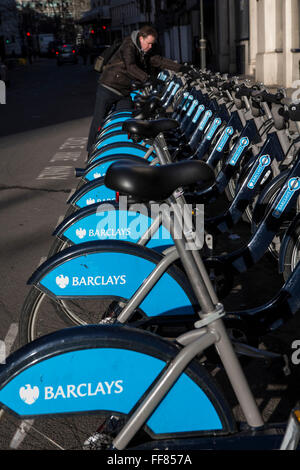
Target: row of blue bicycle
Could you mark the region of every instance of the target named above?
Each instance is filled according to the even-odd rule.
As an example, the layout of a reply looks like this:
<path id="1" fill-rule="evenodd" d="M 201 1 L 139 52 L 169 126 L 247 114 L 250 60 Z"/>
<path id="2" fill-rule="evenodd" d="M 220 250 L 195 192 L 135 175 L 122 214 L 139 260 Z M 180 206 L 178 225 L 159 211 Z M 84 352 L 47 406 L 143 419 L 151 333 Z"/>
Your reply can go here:
<path id="1" fill-rule="evenodd" d="M 298 198 L 300 186 L 299 135 L 300 105 L 289 100 L 282 89 L 272 94 L 261 84 L 251 84 L 234 78 L 195 69 L 188 75 L 161 72 L 156 89 L 147 84 L 133 94 L 134 110 L 112 109 L 102 126 L 84 168 L 75 169 L 79 185 L 69 199 L 65 217 L 53 234 L 54 240 L 46 261 L 39 266 L 28 281 L 31 286 L 20 316 L 20 347 L 0 370 L 0 401 L 4 408 L 24 419 L 34 419 L 31 431 L 55 448 L 108 449 L 297 449 L 300 433 L 297 406 L 282 424 L 265 423 L 242 368 L 244 357 L 281 361 L 285 372 L 290 373 L 285 351 L 266 351 L 259 348 L 262 337 L 287 322 L 299 312 L 299 223 Z M 259 307 L 225 313 L 222 302 L 231 291 L 234 279 L 258 263 L 267 252 L 272 252 L 275 268 L 282 275 L 283 285 L 275 297 Z M 216 255 L 213 248 L 220 235 L 231 232 L 242 219 L 249 224 L 249 240 L 244 246 L 225 255 Z M 242 422 L 235 416 L 221 388 L 210 375 L 211 364 L 224 370 L 243 415 Z M 40 424 L 57 416 L 67 421 L 69 432 L 41 431 Z M 209 216 L 209 206 L 225 196 L 228 203 L 217 215 Z"/>

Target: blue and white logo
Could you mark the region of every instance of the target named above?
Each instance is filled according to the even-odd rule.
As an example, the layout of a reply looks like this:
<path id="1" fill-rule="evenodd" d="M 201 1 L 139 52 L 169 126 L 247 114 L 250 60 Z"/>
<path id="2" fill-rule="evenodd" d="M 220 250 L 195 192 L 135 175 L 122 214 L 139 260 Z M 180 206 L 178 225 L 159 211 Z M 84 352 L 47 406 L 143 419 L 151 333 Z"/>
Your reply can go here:
<path id="1" fill-rule="evenodd" d="M 162 361 L 137 352 L 120 349 L 116 349 L 110 348 L 94 348 L 68 352 L 35 362 L 24 368 L 7 383 L 0 391 L 0 401 L 21 416 L 67 413 L 96 410 L 114 410 L 123 413 L 128 413 L 153 382 L 166 364 Z M 142 370 L 144 374 L 138 374 Z M 131 367 L 134 362 L 135 367 Z"/>
<path id="2" fill-rule="evenodd" d="M 229 162 L 230 165 L 235 166 L 237 163 L 244 150 L 249 144 L 249 140 L 247 137 L 243 137 L 242 139 L 241 137 L 239 144 Z"/>
<path id="3" fill-rule="evenodd" d="M 202 105 L 200 105 L 197 110 L 197 111 L 192 120 L 192 123 L 195 124 L 198 120 L 203 111 L 204 111 L 205 107 Z"/>
<path id="4" fill-rule="evenodd" d="M 62 289 L 65 289 L 69 284 L 70 280 L 68 276 L 63 276 L 65 275 L 61 274 L 57 276 L 55 280 L 57 285 Z"/>
<path id="5" fill-rule="evenodd" d="M 268 167 L 271 163 L 271 159 L 269 155 L 264 155 L 260 157 L 258 166 L 257 167 L 255 171 L 247 185 L 248 189 L 254 189 L 259 179 L 263 173 L 266 167 Z"/>
<path id="6" fill-rule="evenodd" d="M 109 382 L 107 381 L 92 383 L 68 384 L 52 386 L 54 385 L 47 385 L 39 389 L 36 385 L 32 387 L 29 383 L 19 389 L 19 395 L 22 401 L 28 405 L 32 405 L 40 398 L 44 400 L 71 399 L 77 398 L 92 397 L 99 395 L 104 395 L 119 394 L 123 392 L 123 380 L 114 380 Z"/>
<path id="7" fill-rule="evenodd" d="M 195 99 L 195 101 L 194 99 L 187 113 L 187 117 L 188 116 L 190 117 L 194 111 L 196 107 L 198 104 L 198 100 Z"/>
<path id="8" fill-rule="evenodd" d="M 20 397 L 27 405 L 31 405 L 35 403 L 39 397 L 40 393 L 39 388 L 36 386 L 31 387 L 31 385 L 29 384 L 25 384 L 27 385 L 21 387 L 19 391 L 19 395 Z"/>
<path id="9" fill-rule="evenodd" d="M 221 122 L 222 122 L 220 118 L 215 118 L 208 132 L 207 137 L 206 135 L 207 140 L 211 140 L 216 131 L 221 124 Z"/>
<path id="10" fill-rule="evenodd" d="M 199 130 L 203 130 L 205 127 L 207 123 L 212 115 L 213 114 L 211 110 L 209 110 L 205 112 L 204 116 L 199 125 Z"/>
<path id="11" fill-rule="evenodd" d="M 226 144 L 230 137 L 231 136 L 232 136 L 234 131 L 232 127 L 230 126 L 226 128 L 222 134 L 217 144 L 217 148 L 215 149 L 219 152 L 222 152 Z"/>
<path id="12" fill-rule="evenodd" d="M 172 80 L 168 86 L 167 91 L 168 92 L 169 92 L 175 84 L 174 80 L 173 82 Z"/>
<path id="13" fill-rule="evenodd" d="M 174 96 L 179 88 L 179 84 L 176 84 L 171 93 L 171 96 Z"/>
<path id="14" fill-rule="evenodd" d="M 286 208 L 291 199 L 297 190 L 298 191 L 300 188 L 300 178 L 296 177 L 292 177 L 288 182 L 287 187 L 284 193 L 272 214 L 275 218 L 279 218 Z"/>
<path id="15" fill-rule="evenodd" d="M 101 163 L 92 169 L 88 171 L 87 172 L 84 176 L 85 180 L 90 181 L 97 179 L 101 177 L 104 177 L 107 171 L 107 170 L 112 163 L 114 163 L 114 160 L 103 163 Z"/>
<path id="16" fill-rule="evenodd" d="M 194 98 L 193 95 L 189 94 L 187 98 L 183 107 L 183 111 L 186 111 L 191 103 L 191 102 Z"/>
<path id="17" fill-rule="evenodd" d="M 116 192 L 112 190 L 103 185 L 99 185 L 99 186 L 91 190 L 90 190 L 77 200 L 75 201 L 76 205 L 77 206 L 81 208 L 84 207 L 100 202 L 111 201 L 115 200 L 116 196 Z"/>
<path id="18" fill-rule="evenodd" d="M 87 233 L 86 229 L 85 229 L 81 227 L 75 230 L 77 231 L 75 232 L 77 237 L 81 240 L 85 238 L 87 234 Z"/>

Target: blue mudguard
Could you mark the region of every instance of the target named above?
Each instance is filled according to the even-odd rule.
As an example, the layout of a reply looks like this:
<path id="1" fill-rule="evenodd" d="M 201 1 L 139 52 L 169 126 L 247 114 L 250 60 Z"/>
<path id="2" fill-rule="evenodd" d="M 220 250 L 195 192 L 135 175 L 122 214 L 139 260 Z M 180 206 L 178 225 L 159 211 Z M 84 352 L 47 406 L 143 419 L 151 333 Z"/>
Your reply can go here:
<path id="1" fill-rule="evenodd" d="M 109 166 L 113 163 L 117 161 L 125 160 L 129 160 L 133 162 L 140 163 L 141 158 L 143 157 L 132 155 L 121 154 L 115 153 L 117 154 L 105 157 L 100 159 L 92 161 L 84 170 L 82 174 L 82 178 L 86 181 L 91 181 L 100 177 L 104 177 Z"/>
<path id="2" fill-rule="evenodd" d="M 2 406 L 22 418 L 103 411 L 112 414 L 130 415 L 141 399 L 154 385 L 156 380 L 179 351 L 179 347 L 166 341 L 155 335 L 125 326 L 91 326 L 77 327 L 59 331 L 30 343 L 7 358 L 6 364 L 0 367 L 0 401 Z M 235 429 L 234 420 L 228 405 L 205 368 L 194 360 L 179 378 L 147 421 L 143 429 L 152 437 L 162 438 L 183 433 L 186 437 L 192 433 L 207 435 L 232 433 Z"/>
<path id="3" fill-rule="evenodd" d="M 97 138 L 101 138 L 104 136 L 108 136 L 111 132 L 122 131 L 122 123 L 116 123 L 112 122 L 110 125 L 105 127 L 100 130 L 98 136 L 97 134 Z"/>
<path id="4" fill-rule="evenodd" d="M 65 219 L 54 231 L 53 235 L 71 244 L 77 244 L 89 241 L 106 240 L 123 240 L 137 243 L 149 228 L 153 222 L 157 214 L 150 210 L 150 206 L 143 206 L 145 213 L 137 212 L 142 209 L 136 204 L 120 210 L 119 204 L 112 202 L 110 203 L 100 203 L 85 207 L 75 212 Z M 157 249 L 161 251 L 175 244 L 168 229 L 162 223 L 146 244 L 147 248 Z"/>
<path id="5" fill-rule="evenodd" d="M 107 120 L 106 118 L 104 125 L 103 125 L 101 130 L 103 130 L 109 127 L 110 125 L 115 124 L 122 124 L 126 120 L 131 118 L 132 117 L 132 113 L 118 113 L 118 114 L 110 116 Z"/>
<path id="6" fill-rule="evenodd" d="M 81 208 L 89 205 L 94 204 L 99 202 L 112 201 L 116 200 L 116 192 L 108 188 L 104 185 L 104 177 L 100 177 L 86 183 L 77 190 L 74 193 L 68 200 L 67 203 L 75 206 Z"/>
<path id="7" fill-rule="evenodd" d="M 107 137 L 100 138 L 99 142 L 98 140 L 95 145 L 97 149 L 99 149 L 110 144 L 115 143 L 121 143 L 126 142 L 133 143 L 132 139 L 129 137 L 127 132 L 121 131 L 114 131 L 116 132 L 109 133 Z M 143 142 L 140 143 L 143 144 Z"/>
<path id="8" fill-rule="evenodd" d="M 129 242 L 111 240 L 107 241 L 88 242 L 73 246 L 60 252 L 43 263 L 30 278 L 28 283 L 35 285 L 41 290 L 54 299 L 91 297 L 96 298 L 106 297 L 129 300 L 164 257 L 153 250 Z M 141 303 L 139 307 L 147 317 L 153 317 L 161 315 L 184 316 L 194 316 L 197 309 L 196 301 L 187 278 L 180 269 L 172 265 L 162 276 Z"/>
<path id="9" fill-rule="evenodd" d="M 130 155 L 139 156 L 143 158 L 148 150 L 146 147 L 139 144 L 135 144 L 128 142 L 124 142 L 120 143 L 115 143 L 107 145 L 102 148 L 97 150 L 96 152 L 91 155 L 89 159 L 89 163 L 93 162 L 92 161 L 100 159 L 104 157 L 111 156 L 117 154 L 126 154 Z M 155 156 L 155 152 L 153 150 L 151 155 Z"/>

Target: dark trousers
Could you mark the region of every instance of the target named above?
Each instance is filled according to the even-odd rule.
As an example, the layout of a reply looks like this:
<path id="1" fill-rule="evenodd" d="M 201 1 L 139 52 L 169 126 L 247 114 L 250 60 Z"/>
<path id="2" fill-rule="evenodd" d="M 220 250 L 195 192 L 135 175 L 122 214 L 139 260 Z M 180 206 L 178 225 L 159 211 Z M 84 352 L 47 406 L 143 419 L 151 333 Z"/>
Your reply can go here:
<path id="1" fill-rule="evenodd" d="M 118 110 L 132 109 L 132 102 L 130 97 L 123 97 L 111 91 L 99 84 L 97 89 L 96 100 L 93 118 L 90 128 L 87 146 L 87 150 L 89 153 L 91 149 L 95 142 L 96 136 L 98 132 L 102 125 L 103 121 L 111 109 L 113 105 L 117 105 Z"/>

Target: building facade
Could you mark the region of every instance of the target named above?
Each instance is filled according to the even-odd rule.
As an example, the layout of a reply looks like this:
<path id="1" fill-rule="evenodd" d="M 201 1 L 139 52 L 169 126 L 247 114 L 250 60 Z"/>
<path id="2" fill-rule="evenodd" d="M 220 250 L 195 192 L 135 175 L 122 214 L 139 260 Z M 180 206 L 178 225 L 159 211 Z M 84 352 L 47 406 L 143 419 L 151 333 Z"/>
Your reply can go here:
<path id="1" fill-rule="evenodd" d="M 135 0 L 111 0 L 110 15 L 111 13 L 111 27 L 112 31 L 117 32 L 119 36 L 124 37 L 130 34 L 134 30 L 139 29 L 144 23 L 154 23 L 155 19 L 155 4 L 154 0 L 141 0 L 143 1 Z"/>
<path id="2" fill-rule="evenodd" d="M 250 26 L 249 73 L 253 74 L 257 80 L 262 82 L 267 85 L 281 85 L 288 88 L 292 86 L 295 81 L 299 80 L 300 54 L 300 32 L 299 28 L 300 12 L 300 0 L 250 0 Z"/>
<path id="3" fill-rule="evenodd" d="M 15 0 L 2 0 L 0 3 L 0 59 L 9 56 L 19 55 L 21 52 L 21 44 L 19 30 L 18 13 L 17 6 Z"/>
<path id="4" fill-rule="evenodd" d="M 107 26 L 99 41 L 107 44 L 116 37 L 122 38 L 145 23 L 153 23 L 158 31 L 163 54 L 175 60 L 197 64 L 201 64 L 201 47 L 205 46 L 205 68 L 223 73 L 250 75 L 267 85 L 278 85 L 289 87 L 299 78 L 300 60 L 300 0 L 102 0 L 91 0 L 90 18 L 85 28 L 95 30 L 105 22 Z"/>

